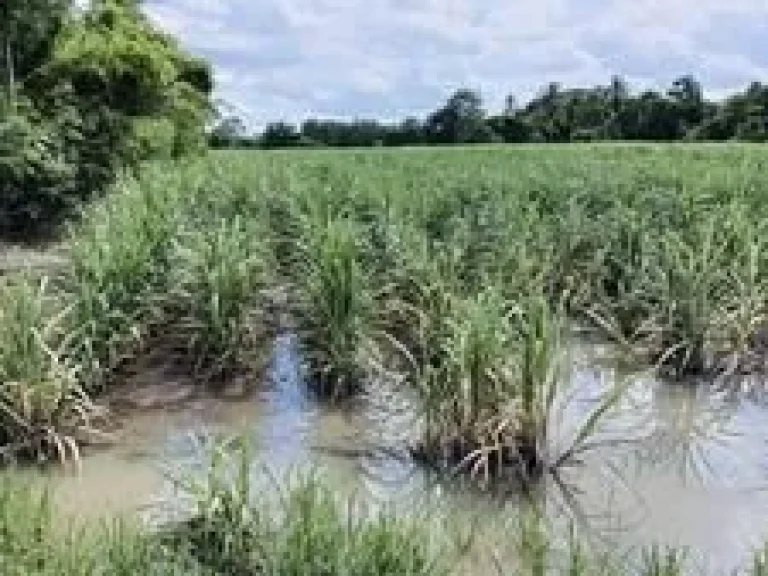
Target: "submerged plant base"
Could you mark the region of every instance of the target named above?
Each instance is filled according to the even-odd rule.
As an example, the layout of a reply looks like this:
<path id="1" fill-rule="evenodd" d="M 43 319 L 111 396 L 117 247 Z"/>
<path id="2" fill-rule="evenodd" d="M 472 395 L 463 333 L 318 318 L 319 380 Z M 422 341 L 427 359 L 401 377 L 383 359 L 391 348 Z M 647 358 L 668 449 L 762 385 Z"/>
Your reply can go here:
<path id="1" fill-rule="evenodd" d="M 696 381 L 736 375 L 747 376 L 768 374 L 768 349 L 761 346 L 756 346 L 751 341 L 740 347 L 723 347 L 705 352 L 689 353 L 679 345 L 667 344 L 666 348 L 659 342 L 638 341 L 634 342 L 623 339 L 617 340 L 613 334 L 601 331 L 599 326 L 598 331 L 593 333 L 598 337 L 608 336 L 610 342 L 618 343 L 625 354 L 627 361 L 632 365 L 639 363 L 655 366 L 658 375 L 665 379 L 679 381 Z"/>
<path id="2" fill-rule="evenodd" d="M 732 376 L 752 376 L 768 374 L 768 354 L 765 350 L 748 349 L 740 351 L 728 352 L 723 351 L 710 354 L 705 358 L 694 363 L 688 362 L 676 355 L 647 354 L 651 361 L 657 366 L 659 376 L 666 379 L 677 381 L 699 382 L 703 379 L 714 379 Z"/>
<path id="3" fill-rule="evenodd" d="M 536 482 L 542 479 L 547 469 L 547 465 L 534 448 L 526 444 L 494 446 L 488 447 L 475 442 L 455 440 L 443 443 L 418 443 L 411 448 L 411 454 L 416 461 L 431 468 L 442 471 L 450 470 L 455 473 L 465 473 L 474 478 L 481 477 L 487 485 L 510 479 L 527 484 Z"/>
<path id="4" fill-rule="evenodd" d="M 363 384 L 365 376 L 362 370 L 352 369 L 348 371 L 333 370 L 318 368 L 310 368 L 307 378 L 308 387 L 318 398 L 332 400 L 343 400 L 354 396 L 363 390 Z"/>

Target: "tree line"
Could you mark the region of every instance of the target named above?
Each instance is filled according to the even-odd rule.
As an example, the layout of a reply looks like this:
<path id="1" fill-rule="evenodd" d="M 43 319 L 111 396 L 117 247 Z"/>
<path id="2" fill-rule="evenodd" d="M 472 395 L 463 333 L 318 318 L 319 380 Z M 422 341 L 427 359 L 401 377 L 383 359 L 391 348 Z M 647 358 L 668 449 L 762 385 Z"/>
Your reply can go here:
<path id="1" fill-rule="evenodd" d="M 84 6 L 72 0 L 1 0 L 0 5 L 0 237 L 33 237 L 109 185 L 118 173 L 154 156 L 172 158 L 207 149 L 207 127 L 212 119 L 212 72 L 208 63 L 183 51 L 175 39 L 156 28 L 141 10 L 141 0 L 92 0 Z"/>
<path id="2" fill-rule="evenodd" d="M 282 121 L 269 123 L 260 135 L 248 135 L 242 121 L 232 115 L 221 118 L 210 134 L 213 147 L 252 147 L 277 148 L 309 146 L 349 147 L 422 145 L 427 144 L 518 143 L 557 143 L 619 140 L 630 141 L 735 141 L 768 142 L 768 85 L 757 82 L 719 102 L 706 99 L 701 83 L 691 76 L 683 76 L 674 81 L 666 91 L 649 90 L 633 93 L 624 79 L 613 77 L 608 85 L 586 88 L 565 88 L 557 83 L 549 83 L 528 104 L 520 105 L 514 96 L 509 96 L 502 112 L 490 113 L 485 110 L 481 93 L 468 89 L 459 89 L 441 106 L 425 118 L 409 117 L 398 123 L 386 123 L 371 119 L 358 119 L 350 121 L 308 119 L 298 126 Z"/>

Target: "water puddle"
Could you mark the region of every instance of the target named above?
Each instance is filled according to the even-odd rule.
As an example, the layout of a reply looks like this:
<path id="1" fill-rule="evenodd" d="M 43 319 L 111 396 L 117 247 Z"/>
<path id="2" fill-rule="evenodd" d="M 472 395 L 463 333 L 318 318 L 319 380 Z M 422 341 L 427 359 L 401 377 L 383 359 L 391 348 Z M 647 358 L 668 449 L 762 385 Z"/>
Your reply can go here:
<path id="1" fill-rule="evenodd" d="M 624 373 L 598 346 L 575 346 L 570 378 L 573 392 L 555 432 L 566 446 L 568 437 L 609 383 L 627 381 L 628 391 L 617 411 L 600 435 L 605 444 L 584 455 L 582 464 L 562 471 L 561 484 L 550 480 L 542 495 L 543 505 L 553 518 L 562 515 L 577 519 L 595 538 L 615 547 L 661 543 L 690 548 L 706 555 L 708 571 L 729 570 L 742 562 L 751 548 L 768 536 L 768 404 L 760 394 L 750 394 L 736 386 L 678 386 L 660 383 L 645 375 Z M 200 438 L 211 432 L 247 434 L 255 449 L 255 466 L 265 465 L 278 472 L 306 463 L 319 465 L 328 481 L 342 490 L 354 490 L 372 502 L 393 501 L 409 508 L 438 505 L 462 517 L 479 519 L 498 537 L 495 544 L 504 549 L 507 522 L 519 511 L 519 498 L 500 500 L 440 480 L 410 460 L 406 446 L 413 423 L 412 403 L 395 383 L 371 382 L 366 393 L 346 407 L 330 408 L 316 403 L 305 391 L 296 339 L 287 335 L 276 338 L 267 385 L 257 387 L 254 396 L 245 400 L 197 399 L 174 410 L 137 411 L 126 423 L 115 445 L 85 457 L 79 474 L 58 470 L 48 471 L 56 499 L 66 511 L 82 516 L 142 512 L 159 500 L 172 498 L 171 486 L 164 474 L 167 468 L 182 470 L 200 458 Z M 613 443 L 613 439 L 632 439 L 630 443 Z"/>

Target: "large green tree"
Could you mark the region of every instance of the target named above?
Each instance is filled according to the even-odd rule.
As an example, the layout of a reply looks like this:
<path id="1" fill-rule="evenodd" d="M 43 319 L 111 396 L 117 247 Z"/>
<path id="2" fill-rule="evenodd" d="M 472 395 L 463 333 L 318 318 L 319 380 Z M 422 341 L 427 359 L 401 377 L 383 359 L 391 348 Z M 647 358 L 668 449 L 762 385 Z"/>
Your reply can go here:
<path id="1" fill-rule="evenodd" d="M 480 143 L 493 141 L 494 135 L 485 121 L 486 113 L 484 109 L 481 95 L 476 91 L 467 89 L 460 89 L 455 92 L 442 107 L 432 114 L 427 120 L 425 129 L 430 140 L 435 143 Z"/>
<path id="2" fill-rule="evenodd" d="M 185 52 L 174 38 L 157 29 L 142 11 L 139 0 L 91 0 L 86 7 L 74 8 L 69 0 L 4 0 L 0 12 L 0 31 L 2 35 L 4 104 L 0 112 L 0 232 L 13 228 L 23 233 L 43 222 L 57 219 L 96 192 L 105 188 L 120 168 L 137 165 L 142 160 L 156 155 L 175 156 L 207 148 L 205 127 L 212 112 L 210 97 L 213 86 L 212 74 L 209 65 Z"/>
<path id="3" fill-rule="evenodd" d="M 58 39 L 50 71 L 54 78 L 67 80 L 74 93 L 75 100 L 84 111 L 105 110 L 124 119 L 156 119 L 160 126 L 172 126 L 174 153 L 179 154 L 204 143 L 204 127 L 212 112 L 210 93 L 212 89 L 211 70 L 206 64 L 183 51 L 174 38 L 156 29 L 140 9 L 140 3 L 135 0 L 92 0 L 89 9 L 65 29 Z"/>
<path id="4" fill-rule="evenodd" d="M 682 124 L 680 132 L 684 133 L 689 130 L 700 124 L 704 119 L 706 111 L 706 105 L 702 86 L 692 75 L 686 75 L 675 80 L 668 92 L 669 97 L 677 109 L 677 115 Z"/>
<path id="5" fill-rule="evenodd" d="M 32 73 L 48 60 L 55 39 L 64 22 L 71 7 L 71 0 L 3 0 L 0 4 L 0 39 L 2 54 L 2 64 L 3 73 L 0 81 L 4 89 L 4 100 L 3 104 L 6 109 L 15 108 L 20 88 Z"/>

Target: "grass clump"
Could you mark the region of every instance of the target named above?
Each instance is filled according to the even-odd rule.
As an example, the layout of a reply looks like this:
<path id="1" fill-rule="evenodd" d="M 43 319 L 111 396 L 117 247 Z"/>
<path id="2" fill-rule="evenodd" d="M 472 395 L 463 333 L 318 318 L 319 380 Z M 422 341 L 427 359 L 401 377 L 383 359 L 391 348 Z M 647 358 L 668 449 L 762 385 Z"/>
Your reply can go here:
<path id="1" fill-rule="evenodd" d="M 31 277 L 23 276 L 0 285 L 0 458 L 10 459 L 20 456 L 39 458 L 54 456 L 61 460 L 78 459 L 79 455 L 77 444 L 93 427 L 101 412 L 81 385 L 77 368 L 66 355 L 65 311 L 58 311 L 49 291 L 47 280 L 35 281 Z"/>
<path id="2" fill-rule="evenodd" d="M 463 299 L 451 307 L 451 315 L 446 321 L 446 333 L 432 364 L 424 365 L 416 378 L 424 413 L 423 440 L 416 448 L 416 455 L 430 462 L 467 469 L 487 483 L 510 472 L 525 482 L 538 480 L 545 473 L 557 474 L 559 469 L 576 461 L 579 455 L 597 445 L 594 437 L 603 421 L 622 396 L 621 386 L 608 390 L 583 421 L 565 446 L 556 446 L 553 430 L 566 398 L 565 381 L 568 356 L 565 340 L 567 327 L 562 308 L 552 308 L 542 295 L 523 297 L 518 303 L 509 302 L 496 289 L 488 289 L 472 298 Z"/>
<path id="3" fill-rule="evenodd" d="M 538 477 L 549 463 L 547 430 L 562 365 L 562 323 L 542 299 L 532 298 L 521 305 L 508 302 L 498 290 L 488 289 L 474 297 L 462 300 L 452 307 L 453 315 L 445 321 L 447 331 L 435 365 L 427 365 L 418 380 L 425 411 L 425 439 L 418 452 L 431 459 L 439 455 L 447 462 L 461 463 L 487 478 L 511 467 L 527 478 Z"/>
<path id="4" fill-rule="evenodd" d="M 714 234 L 714 222 L 706 224 L 700 235 L 700 241 L 693 245 L 689 245 L 676 235 L 670 233 L 664 238 L 660 252 L 658 276 L 653 279 L 654 285 L 649 289 L 657 296 L 658 306 L 655 311 L 658 348 L 657 356 L 662 364 L 667 365 L 677 377 L 690 373 L 701 374 L 708 370 L 712 355 L 710 349 L 712 324 L 724 300 L 724 276 L 727 270 L 722 251 Z"/>
<path id="5" fill-rule="evenodd" d="M 687 570 L 687 555 L 684 551 L 671 547 L 663 547 L 654 545 L 643 550 L 641 554 L 639 572 L 640 576 L 683 576 Z"/>
<path id="6" fill-rule="evenodd" d="M 516 453 L 511 440 L 518 424 L 516 407 L 517 391 L 510 351 L 515 337 L 512 313 L 507 304 L 497 292 L 489 290 L 472 299 L 457 302 L 453 305 L 454 315 L 446 320 L 446 336 L 440 343 L 440 350 L 432 354 L 435 363 L 425 364 L 417 382 L 424 408 L 424 440 L 418 451 L 421 456 L 431 460 L 437 458 L 456 465 L 472 454 L 471 464 L 478 472 L 482 466 L 489 474 L 491 463 L 498 469 Z"/>
<path id="7" fill-rule="evenodd" d="M 346 395 L 357 388 L 364 374 L 365 354 L 371 351 L 372 337 L 375 326 L 375 297 L 370 277 L 361 263 L 359 230 L 354 222 L 344 217 L 326 219 L 317 217 L 306 221 L 293 276 L 298 296 L 298 324 L 314 378 L 322 392 L 337 396 Z"/>
<path id="8" fill-rule="evenodd" d="M 140 352 L 152 326 L 163 325 L 164 317 L 157 296 L 168 291 L 168 271 L 171 243 L 176 233 L 176 213 L 180 200 L 175 182 L 154 170 L 140 181 L 126 180 L 120 182 L 105 202 L 95 207 L 72 233 L 69 241 L 70 267 L 61 280 L 62 297 L 71 308 L 68 320 L 71 337 L 71 355 L 81 367 L 83 381 L 88 388 L 97 391 L 105 386 L 112 375 L 120 366 Z M 156 176 L 160 185 L 150 183 Z"/>
<path id="9" fill-rule="evenodd" d="M 184 337 L 183 347 L 187 356 L 192 359 L 194 372 L 206 380 L 222 380 L 242 363 L 242 354 L 250 348 L 255 327 L 252 313 L 259 301 L 259 293 L 264 284 L 262 278 L 264 273 L 263 256 L 258 229 L 237 215 L 231 220 L 223 220 L 207 229 L 186 231 L 177 242 L 175 261 L 178 272 L 176 286 L 171 290 L 168 305 L 180 319 L 180 330 Z"/>
<path id="10" fill-rule="evenodd" d="M 573 521 L 569 521 L 560 529 L 544 515 L 541 509 L 532 503 L 531 507 L 525 508 L 510 527 L 512 545 L 503 550 L 512 553 L 508 556 L 501 556 L 501 549 L 492 556 L 498 575 L 533 576 L 679 576 L 704 573 L 695 570 L 686 550 L 656 545 L 620 550 L 615 544 L 609 549 L 605 549 L 605 543 L 599 538 L 590 537 L 589 531 Z"/>
<path id="11" fill-rule="evenodd" d="M 299 474 L 271 492 L 257 489 L 247 446 L 241 439 L 235 439 L 214 445 L 208 467 L 200 480 L 184 480 L 179 486 L 191 505 L 191 519 L 171 529 L 166 537 L 169 542 L 186 546 L 193 551 L 197 560 L 217 574 L 259 575 L 263 574 L 332 576 L 337 574 L 362 575 L 448 575 L 448 563 L 440 554 L 422 521 L 402 518 L 385 511 L 367 513 L 352 500 L 341 499 L 314 474 Z"/>
<path id="12" fill-rule="evenodd" d="M 98 574 L 107 574 L 111 576 L 133 576 L 139 574 L 151 576 L 214 576 L 210 572 L 197 565 L 188 553 L 181 549 L 171 551 L 146 532 L 126 522 L 114 520 L 98 524 L 79 525 L 68 522 L 58 515 L 47 492 L 38 487 L 24 486 L 5 477 L 0 479 L 0 573 L 10 576 L 92 576 Z"/>

